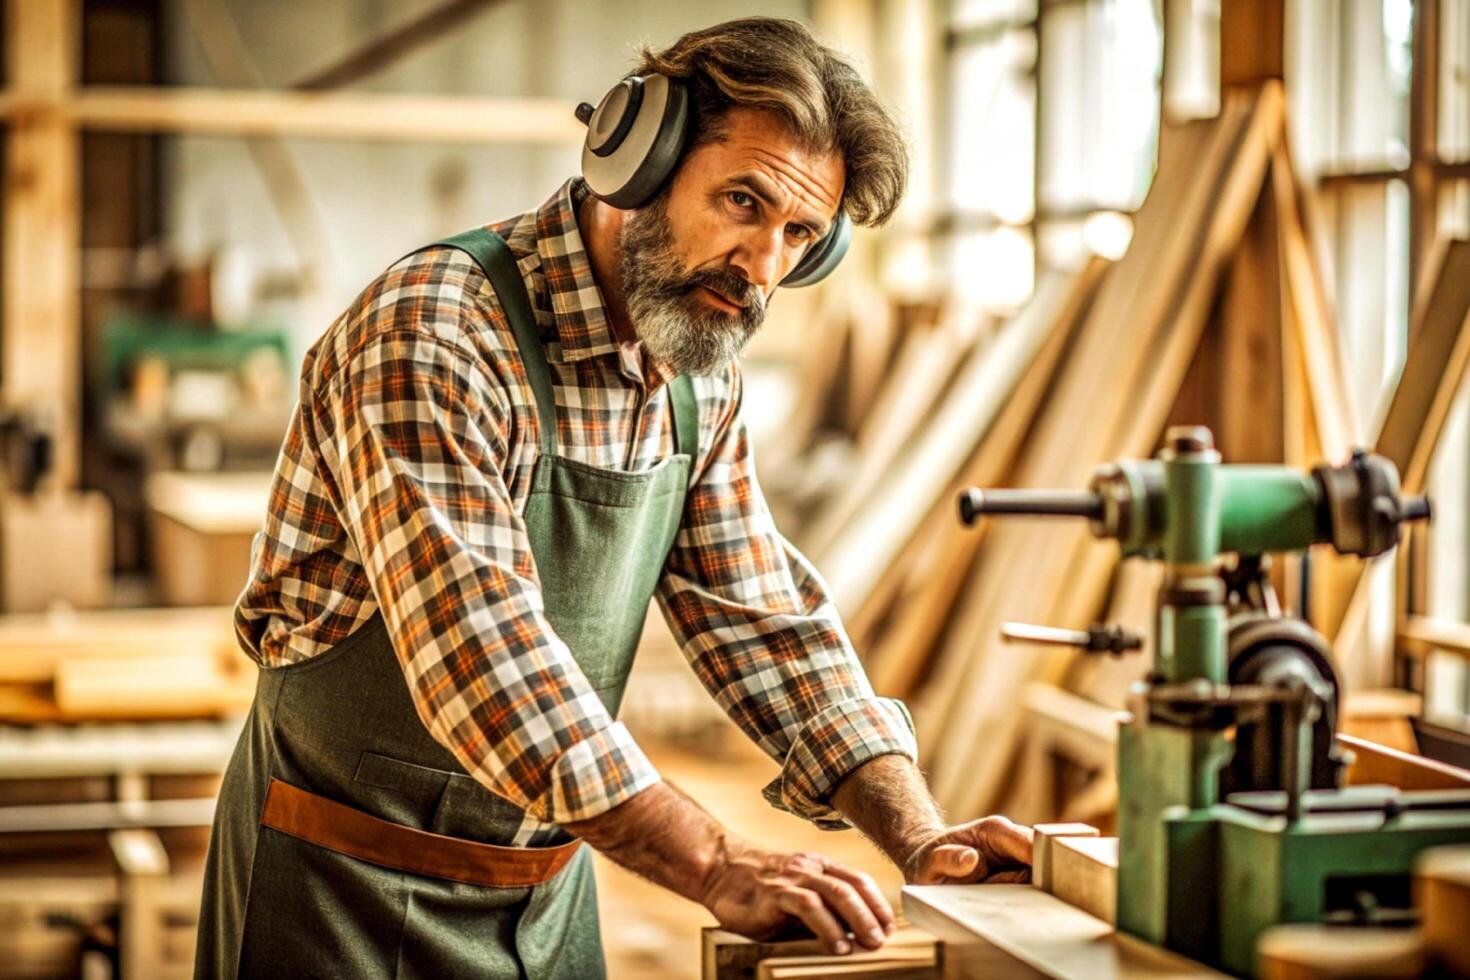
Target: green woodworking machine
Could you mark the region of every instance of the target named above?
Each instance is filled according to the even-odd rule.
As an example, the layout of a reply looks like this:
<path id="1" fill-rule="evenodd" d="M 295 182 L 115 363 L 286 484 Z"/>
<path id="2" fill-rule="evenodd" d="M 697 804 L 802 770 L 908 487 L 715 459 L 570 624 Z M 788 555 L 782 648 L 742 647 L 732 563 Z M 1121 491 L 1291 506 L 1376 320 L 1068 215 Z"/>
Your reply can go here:
<path id="1" fill-rule="evenodd" d="M 1267 573 L 1268 555 L 1328 542 L 1340 553 L 1373 558 L 1396 546 L 1403 523 L 1429 518 L 1427 500 L 1401 494 L 1392 462 L 1359 451 L 1343 466 L 1320 465 L 1309 473 L 1274 465 L 1223 465 L 1206 427 L 1171 428 L 1156 460 L 1123 460 L 1098 468 L 1088 490 L 970 489 L 961 494 L 960 511 L 966 524 L 984 515 L 1055 515 L 1087 518 L 1094 535 L 1118 539 L 1124 556 L 1161 560 L 1167 569 L 1157 609 L 1155 661 L 1147 678 L 1135 686 L 1118 741 L 1120 855 L 1116 920 L 1121 930 L 1243 976 L 1253 972 L 1256 942 L 1269 926 L 1290 922 L 1388 923 L 1411 917 L 1409 886 L 1414 855 L 1433 845 L 1470 841 L 1470 791 L 1411 792 L 1376 786 L 1341 786 L 1346 756 L 1334 740 L 1340 691 L 1329 646 L 1303 619 L 1282 614 Z M 1101 653 L 1141 647 L 1141 639 L 1121 628 L 1097 626 L 1077 633 L 1011 625 L 1013 637 L 1067 642 Z"/>

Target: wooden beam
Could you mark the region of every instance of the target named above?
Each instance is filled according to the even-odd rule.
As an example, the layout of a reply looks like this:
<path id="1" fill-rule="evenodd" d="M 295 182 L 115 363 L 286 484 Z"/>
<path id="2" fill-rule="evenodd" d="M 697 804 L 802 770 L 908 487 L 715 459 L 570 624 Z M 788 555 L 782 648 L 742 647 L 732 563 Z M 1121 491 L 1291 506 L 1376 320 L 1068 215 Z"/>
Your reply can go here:
<path id="1" fill-rule="evenodd" d="M 78 56 L 78 0 L 6 0 L 6 42 L 12 95 L 39 103 L 33 110 L 17 114 L 11 121 L 5 161 L 3 258 L 3 303 L 0 308 L 4 344 L 0 344 L 0 398 L 6 407 L 33 411 L 54 439 L 54 483 L 63 490 L 76 486 L 79 474 L 80 344 L 79 256 L 80 230 L 78 214 L 80 187 L 78 138 L 67 119 L 54 108 L 75 85 Z"/>
<path id="2" fill-rule="evenodd" d="M 330 65 L 310 74 L 290 87 L 302 91 L 318 91 L 343 88 L 387 69 L 414 51 L 460 26 L 475 15 L 503 0 L 449 0 L 389 30 Z"/>
<path id="3" fill-rule="evenodd" d="M 1115 931 L 1111 925 L 1031 885 L 940 885 L 904 887 L 902 897 L 905 916 L 946 941 L 946 954 L 951 963 L 969 945 L 991 949 L 993 957 L 986 961 L 992 972 L 956 973 L 965 976 L 1046 977 L 1100 980 L 1129 977 L 1169 977 L 1175 980 L 1225 976 L 1211 969 L 1172 952 Z"/>
<path id="4" fill-rule="evenodd" d="M 1439 199 L 1436 166 L 1438 159 L 1438 125 L 1440 85 L 1440 0 L 1418 0 L 1414 3 L 1409 118 L 1410 263 L 1410 284 L 1417 284 L 1425 266 L 1425 261 L 1438 236 Z"/>
<path id="5" fill-rule="evenodd" d="M 1390 459 L 1398 469 L 1403 493 L 1422 493 L 1434 451 L 1445 428 L 1453 401 L 1470 363 L 1470 242 L 1440 240 L 1427 258 L 1424 278 L 1416 297 L 1405 364 L 1374 446 L 1376 452 Z M 1322 598 L 1329 601 L 1319 624 L 1332 640 L 1340 662 L 1348 663 L 1365 640 L 1371 594 L 1371 579 L 1361 566 L 1343 566 L 1344 574 Z M 1387 683 L 1387 676 L 1373 682 Z"/>
<path id="6" fill-rule="evenodd" d="M 1231 0 L 1220 5 L 1220 86 L 1259 84 L 1268 80 L 1284 78 L 1284 19 L 1285 0 Z"/>
<path id="7" fill-rule="evenodd" d="M 1408 616 L 1401 619 L 1397 635 L 1397 650 L 1402 655 L 1422 659 L 1433 653 L 1442 652 L 1470 661 L 1470 624 L 1422 616 Z"/>
<path id="8" fill-rule="evenodd" d="M 1411 333 L 1405 365 L 1377 440 L 1376 451 L 1394 461 L 1406 492 L 1422 493 L 1428 467 L 1470 360 L 1470 241 L 1442 242 L 1429 262 L 1433 277 L 1423 284 L 1411 321 Z"/>
<path id="9" fill-rule="evenodd" d="M 1336 738 L 1339 745 L 1352 751 L 1354 760 L 1347 770 L 1345 780 L 1346 785 L 1386 785 L 1409 791 L 1470 789 L 1470 770 L 1464 769 L 1344 734 L 1338 734 Z"/>
<path id="10" fill-rule="evenodd" d="M 89 86 L 59 106 L 62 116 L 91 131 L 182 133 L 243 137 L 257 135 L 340 140 L 577 145 L 586 131 L 575 118 L 570 102 L 549 98 L 402 95 L 383 93 L 322 93 L 232 90 L 197 87 Z M 10 108 L 13 115 L 53 109 L 47 104 L 17 99 Z"/>

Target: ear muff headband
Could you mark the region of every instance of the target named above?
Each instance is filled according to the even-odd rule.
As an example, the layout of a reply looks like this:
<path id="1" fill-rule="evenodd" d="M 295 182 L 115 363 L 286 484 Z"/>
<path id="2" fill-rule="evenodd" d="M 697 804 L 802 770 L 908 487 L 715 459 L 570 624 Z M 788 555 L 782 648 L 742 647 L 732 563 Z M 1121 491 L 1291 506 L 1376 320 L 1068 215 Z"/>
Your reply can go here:
<path id="1" fill-rule="evenodd" d="M 577 107 L 577 117 L 589 127 L 582 154 L 582 174 L 592 192 L 615 208 L 628 209 L 640 207 L 652 199 L 674 171 L 686 142 L 689 125 L 689 98 L 684 81 L 656 73 L 643 76 L 629 76 L 610 89 L 595 109 L 585 102 Z M 779 284 L 789 288 L 816 284 L 833 271 L 847 251 L 851 238 L 851 225 L 845 213 L 839 212 L 830 231 L 810 248 L 801 261 Z"/>

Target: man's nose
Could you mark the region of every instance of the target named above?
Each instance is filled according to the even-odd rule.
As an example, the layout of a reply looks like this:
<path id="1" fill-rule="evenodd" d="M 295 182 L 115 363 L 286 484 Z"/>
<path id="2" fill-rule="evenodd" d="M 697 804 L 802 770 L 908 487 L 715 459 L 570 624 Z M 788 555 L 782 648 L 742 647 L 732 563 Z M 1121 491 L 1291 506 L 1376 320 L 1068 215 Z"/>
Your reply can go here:
<path id="1" fill-rule="evenodd" d="M 783 238 L 781 229 L 754 233 L 746 238 L 733 256 L 731 264 L 742 272 L 747 280 L 759 290 L 763 296 L 769 295 L 782 273 L 780 266 L 783 259 Z"/>

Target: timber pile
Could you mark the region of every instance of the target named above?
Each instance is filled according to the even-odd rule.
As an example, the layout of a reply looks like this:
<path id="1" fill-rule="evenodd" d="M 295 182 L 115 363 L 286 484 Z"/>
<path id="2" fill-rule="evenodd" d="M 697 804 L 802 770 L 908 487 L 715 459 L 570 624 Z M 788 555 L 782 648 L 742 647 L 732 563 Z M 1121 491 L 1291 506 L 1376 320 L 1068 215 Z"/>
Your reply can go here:
<path id="1" fill-rule="evenodd" d="M 1362 436 L 1349 395 L 1329 302 L 1312 251 L 1310 203 L 1298 188 L 1286 142 L 1284 99 L 1278 84 L 1228 91 L 1217 119 L 1164 127 L 1157 177 L 1136 219 L 1132 247 L 1113 269 L 1098 261 L 1070 279 L 1043 280 L 1029 309 L 964 350 L 942 387 L 922 385 L 940 357 L 919 345 L 895 359 L 884 414 L 870 417 L 871 442 L 886 451 L 862 464 L 810 532 L 809 551 L 828 578 L 877 690 L 911 700 L 933 789 L 957 819 L 1008 806 L 1020 791 L 1034 806 L 1038 789 L 1014 778 L 1033 708 L 1054 699 L 1022 695 L 1034 683 L 1064 688 L 1106 709 L 1120 706 L 1127 684 L 1147 669 L 1140 657 L 1100 664 L 1072 653 L 1001 647 L 997 630 L 1006 619 L 1077 628 L 1103 618 L 1150 632 L 1158 571 L 1143 563 L 1118 563 L 1116 544 L 1096 541 L 1081 522 L 1004 521 L 965 531 L 955 518 L 954 490 L 963 485 L 1079 488 L 1100 462 L 1151 455 L 1167 425 L 1182 422 L 1210 424 L 1228 461 L 1305 465 L 1344 458 Z M 1398 410 L 1411 421 L 1384 427 L 1408 435 L 1422 453 L 1424 425 L 1443 413 L 1441 392 L 1452 392 L 1470 352 L 1458 345 L 1464 309 L 1426 298 L 1415 322 L 1438 324 L 1415 332 L 1410 348 L 1436 351 L 1413 406 Z M 1470 304 L 1457 263 L 1470 260 L 1452 247 L 1441 260 L 1438 292 Z M 1341 585 L 1329 577 L 1322 602 L 1346 605 Z M 1388 452 L 1414 480 L 1410 455 Z"/>
<path id="2" fill-rule="evenodd" d="M 247 709 L 253 696 L 257 671 L 236 645 L 228 607 L 187 608 L 0 616 L 0 723 L 73 722 L 123 718 L 137 720 L 217 717 Z"/>

